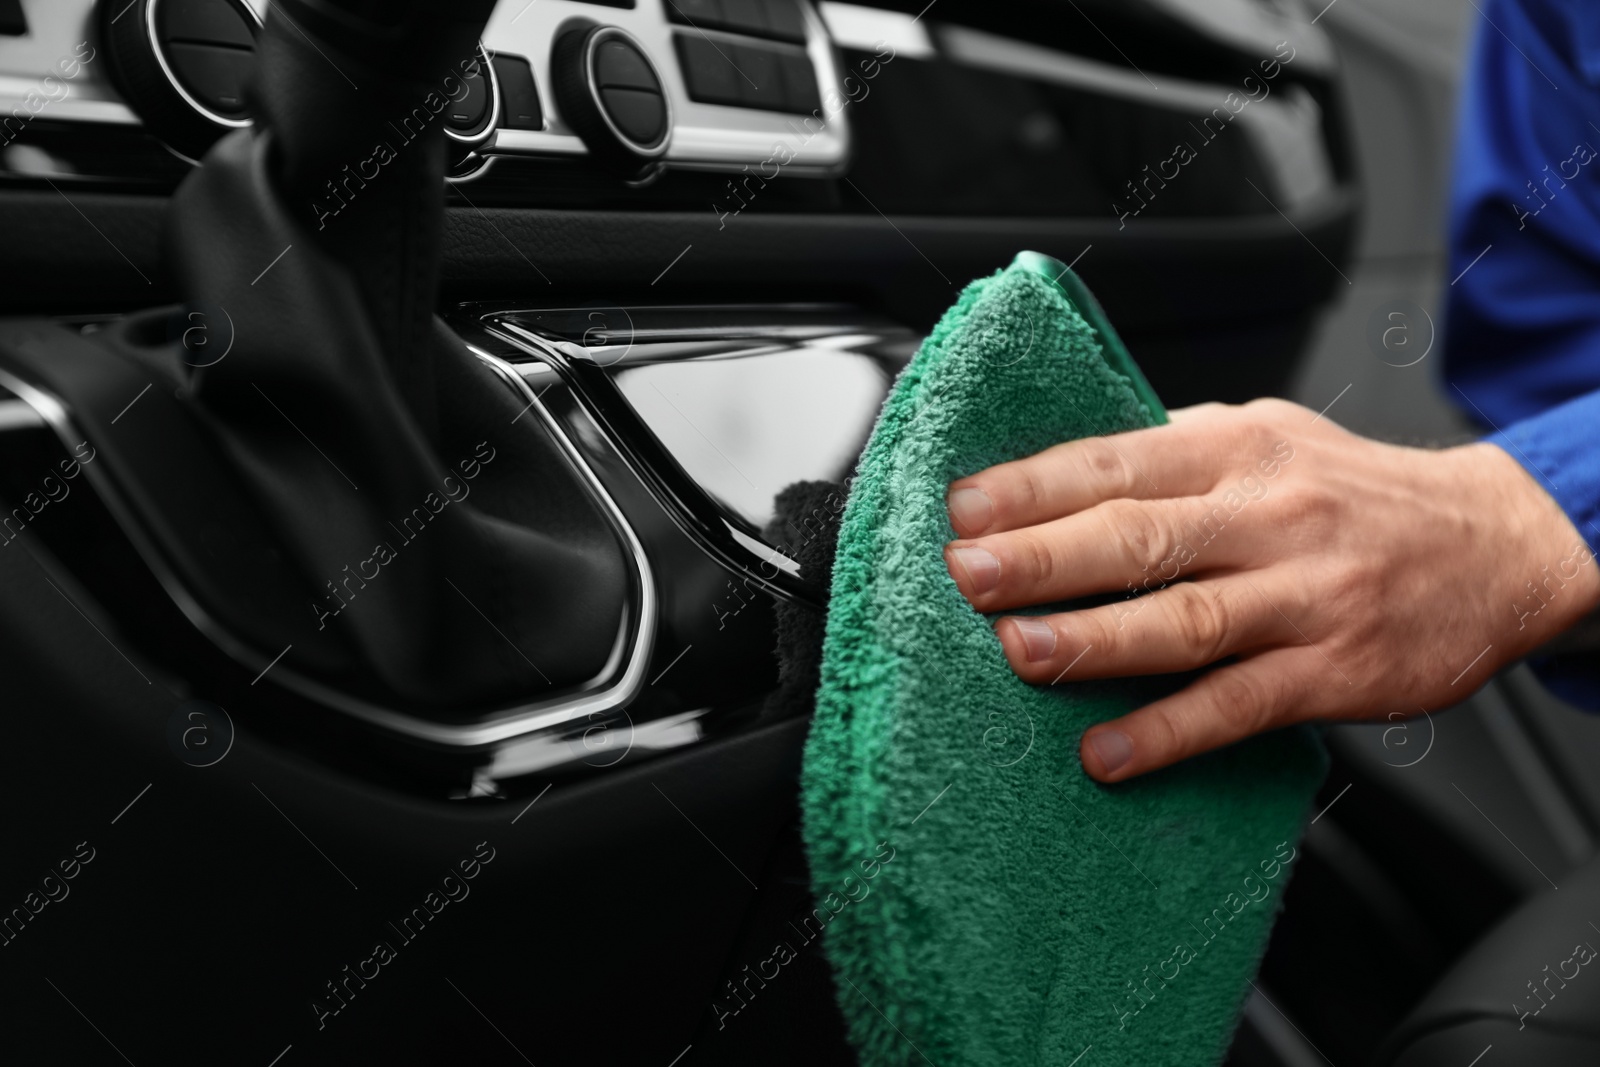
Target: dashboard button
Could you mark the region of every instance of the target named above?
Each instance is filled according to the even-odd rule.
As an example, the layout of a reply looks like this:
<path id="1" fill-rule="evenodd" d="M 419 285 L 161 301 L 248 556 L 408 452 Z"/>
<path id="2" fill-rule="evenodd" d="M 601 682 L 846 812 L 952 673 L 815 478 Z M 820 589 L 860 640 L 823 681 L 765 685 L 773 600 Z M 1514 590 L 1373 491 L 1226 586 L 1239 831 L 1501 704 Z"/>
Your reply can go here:
<path id="1" fill-rule="evenodd" d="M 699 27 L 715 27 L 723 24 L 723 12 L 720 0 L 666 0 L 667 15 L 672 21 Z"/>
<path id="2" fill-rule="evenodd" d="M 747 33 L 759 36 L 766 36 L 768 32 L 767 19 L 763 0 L 721 0 L 723 17 L 722 25 L 728 30 Z"/>
<path id="3" fill-rule="evenodd" d="M 689 97 L 696 102 L 738 106 L 744 103 L 740 87 L 742 79 L 726 55 L 719 52 L 717 46 L 702 36 L 680 33 L 675 36 L 675 44 Z"/>
<path id="4" fill-rule="evenodd" d="M 446 124 L 457 133 L 467 134 L 475 132 L 483 125 L 489 109 L 490 95 L 488 79 L 482 74 L 480 65 L 480 73 L 470 76 L 462 75 L 461 80 L 467 92 L 458 99 L 451 99 L 446 114 Z"/>
<path id="5" fill-rule="evenodd" d="M 26 35 L 28 31 L 26 19 L 19 0 L 0 0 L 0 34 L 11 36 L 19 36 Z"/>
<path id="6" fill-rule="evenodd" d="M 779 62 L 783 76 L 787 109 L 794 112 L 811 113 L 821 109 L 822 103 L 814 66 L 810 58 L 804 51 L 785 49 L 779 55 Z"/>
<path id="7" fill-rule="evenodd" d="M 786 92 L 777 54 L 769 45 L 732 45 L 731 57 L 740 76 L 740 88 L 746 106 L 767 110 L 784 110 L 786 106 Z"/>
<path id="8" fill-rule="evenodd" d="M 529 61 L 521 56 L 499 53 L 492 60 L 500 90 L 503 115 L 502 124 L 507 128 L 521 130 L 542 130 L 544 125 L 542 106 Z"/>
<path id="9" fill-rule="evenodd" d="M 815 70 L 809 55 L 799 47 L 760 43 L 738 43 L 724 39 L 715 42 L 692 32 L 678 32 L 674 41 L 689 98 L 695 102 L 810 114 L 823 106 Z"/>
<path id="10" fill-rule="evenodd" d="M 254 65 L 254 53 L 230 47 L 175 42 L 168 47 L 169 61 L 180 82 L 201 103 L 221 114 L 229 116 L 242 115 L 245 110 L 243 88 Z"/>
<path id="11" fill-rule="evenodd" d="M 806 25 L 797 0 L 762 0 L 765 10 L 767 30 L 770 37 L 802 44 L 806 39 Z"/>
<path id="12" fill-rule="evenodd" d="M 701 29 L 718 29 L 731 32 L 804 44 L 806 37 L 806 24 L 798 0 L 665 0 L 667 15 L 671 21 Z"/>

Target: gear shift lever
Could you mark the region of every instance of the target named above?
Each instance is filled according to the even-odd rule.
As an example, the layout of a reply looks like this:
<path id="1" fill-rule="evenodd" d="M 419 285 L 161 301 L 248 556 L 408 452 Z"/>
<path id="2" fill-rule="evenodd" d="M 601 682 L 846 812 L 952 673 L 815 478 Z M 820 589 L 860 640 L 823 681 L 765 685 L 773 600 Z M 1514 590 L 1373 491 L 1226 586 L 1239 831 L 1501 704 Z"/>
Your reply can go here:
<path id="1" fill-rule="evenodd" d="M 179 360 L 173 346 L 117 355 L 164 379 L 182 411 L 161 415 L 166 398 L 104 430 L 110 470 L 128 477 L 145 508 L 150 536 L 190 542 L 165 553 L 180 581 L 211 590 L 247 588 L 252 557 L 193 550 L 192 529 L 205 520 L 206 501 L 238 493 L 258 511 L 268 548 L 258 556 L 291 575 L 261 597 L 215 596 L 209 610 L 271 651 L 288 644 L 284 667 L 348 690 L 417 706 L 461 710 L 577 688 L 607 668 L 625 626 L 628 579 L 622 545 L 517 396 L 434 316 L 443 209 L 446 105 L 475 57 L 490 0 L 275 0 L 261 35 L 251 100 L 256 122 L 220 141 L 176 192 L 170 213 L 169 262 L 189 305 L 221 310 L 233 325 L 227 356 L 198 369 Z M 175 433 L 185 419 L 201 424 L 214 450 L 116 452 L 137 434 Z M 303 584 L 302 608 L 276 587 Z M 155 498 L 182 495 L 185 514 Z"/>

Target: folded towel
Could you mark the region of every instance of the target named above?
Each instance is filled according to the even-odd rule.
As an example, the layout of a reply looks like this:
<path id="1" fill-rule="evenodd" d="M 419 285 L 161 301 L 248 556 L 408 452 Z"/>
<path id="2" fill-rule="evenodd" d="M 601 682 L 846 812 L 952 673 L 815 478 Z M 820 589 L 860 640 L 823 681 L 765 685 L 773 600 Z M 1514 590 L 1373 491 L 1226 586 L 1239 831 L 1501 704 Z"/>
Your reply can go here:
<path id="1" fill-rule="evenodd" d="M 839 532 L 814 722 L 803 761 L 803 817 L 817 906 L 804 925 L 820 927 L 838 979 L 838 997 L 863 1067 L 894 1064 L 1190 1067 L 1221 1061 L 1258 965 L 1326 759 L 1317 739 L 1303 727 L 1267 735 L 1127 783 L 1104 787 L 1085 776 L 1077 754 L 1085 727 L 1124 713 L 1173 688 L 1173 678 L 1031 687 L 1011 673 L 991 624 L 965 601 L 947 572 L 941 548 L 954 537 L 944 502 L 949 481 L 1067 440 L 1166 422 L 1159 402 L 1077 277 L 1050 258 L 1025 252 L 1008 269 L 969 285 L 896 382 L 858 467 Z"/>

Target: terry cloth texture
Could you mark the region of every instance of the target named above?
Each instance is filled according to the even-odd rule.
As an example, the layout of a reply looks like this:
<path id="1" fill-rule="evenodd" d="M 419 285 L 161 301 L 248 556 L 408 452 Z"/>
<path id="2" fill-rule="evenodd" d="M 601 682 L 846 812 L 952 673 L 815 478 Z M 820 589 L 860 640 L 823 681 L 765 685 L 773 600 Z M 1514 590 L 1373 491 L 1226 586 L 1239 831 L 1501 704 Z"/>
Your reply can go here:
<path id="1" fill-rule="evenodd" d="M 1011 673 L 991 624 L 964 600 L 947 572 L 941 548 L 954 537 L 944 501 L 949 481 L 1069 439 L 1164 423 L 1165 413 L 1082 284 L 1055 261 L 1024 252 L 1007 270 L 968 285 L 894 385 L 855 475 L 839 533 L 815 717 L 804 758 L 802 805 L 817 907 L 805 926 L 820 925 L 836 973 L 839 1000 L 862 1065 L 1018 1065 L 1184 1067 L 1221 1061 L 1260 959 L 1326 758 L 1316 737 L 1303 727 L 1280 731 L 1130 782 L 1106 787 L 1085 776 L 1076 750 L 1085 727 L 1132 710 L 1172 687 L 1174 679 L 1030 686 Z"/>

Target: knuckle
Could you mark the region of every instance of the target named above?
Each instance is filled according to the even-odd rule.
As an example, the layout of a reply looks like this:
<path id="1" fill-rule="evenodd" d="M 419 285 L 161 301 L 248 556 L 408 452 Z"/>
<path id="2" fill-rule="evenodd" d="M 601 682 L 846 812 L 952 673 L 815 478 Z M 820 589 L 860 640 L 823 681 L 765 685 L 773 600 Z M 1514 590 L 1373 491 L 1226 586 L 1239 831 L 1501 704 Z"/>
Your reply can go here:
<path id="1" fill-rule="evenodd" d="M 1245 409 L 1258 416 L 1267 423 L 1275 425 L 1291 420 L 1307 411 L 1302 406 L 1281 398 L 1271 397 L 1256 398 L 1244 405 Z"/>
<path id="2" fill-rule="evenodd" d="M 1319 600 L 1327 609 L 1320 613 L 1333 631 L 1364 635 L 1381 633 L 1388 620 L 1384 615 L 1370 610 L 1371 604 L 1383 602 L 1386 593 L 1392 593 L 1395 585 L 1389 579 L 1384 568 L 1357 555 L 1334 563 L 1328 567 Z"/>
<path id="3" fill-rule="evenodd" d="M 1228 643 L 1232 619 L 1224 598 L 1207 583 L 1184 582 L 1165 590 L 1170 618 L 1183 648 L 1191 654 L 1196 665 L 1212 662 L 1222 655 Z"/>
<path id="4" fill-rule="evenodd" d="M 1258 420 L 1246 425 L 1241 440 L 1247 455 L 1242 458 L 1252 465 L 1260 458 L 1272 455 L 1275 445 L 1283 438 L 1283 434 L 1273 422 Z"/>
<path id="5" fill-rule="evenodd" d="M 1114 658 L 1121 647 L 1122 620 L 1109 621 L 1099 610 L 1074 613 L 1067 616 L 1068 622 L 1066 629 L 1074 649 L 1072 655 L 1077 655 L 1077 646 L 1093 650 L 1096 656 Z"/>
<path id="6" fill-rule="evenodd" d="M 1124 455 L 1103 438 L 1090 438 L 1081 442 L 1082 447 L 1079 454 L 1082 473 L 1090 483 L 1099 487 L 1109 496 L 1128 496 L 1134 491 L 1134 471 Z"/>
<path id="7" fill-rule="evenodd" d="M 1166 754 L 1169 760 L 1181 759 L 1190 754 L 1197 746 L 1192 734 L 1190 720 L 1177 709 L 1167 704 L 1151 706 L 1147 728 L 1152 736 L 1154 750 Z"/>
<path id="8" fill-rule="evenodd" d="M 1234 732 L 1252 733 L 1266 725 L 1275 713 L 1274 695 L 1269 685 L 1259 673 L 1229 667 L 1213 674 L 1210 688 L 1211 706 L 1218 718 L 1234 727 Z"/>
<path id="9" fill-rule="evenodd" d="M 1280 521 L 1289 528 L 1304 533 L 1316 533 L 1324 530 L 1336 523 L 1343 504 L 1338 494 L 1331 488 L 1317 483 L 1305 483 L 1294 487 L 1283 494 L 1278 504 Z"/>
<path id="10" fill-rule="evenodd" d="M 1104 517 L 1112 537 L 1125 548 L 1130 562 L 1135 566 L 1146 569 L 1156 568 L 1166 559 L 1172 547 L 1170 530 L 1155 515 L 1149 507 L 1132 501 L 1111 501 L 1104 505 Z"/>
<path id="11" fill-rule="evenodd" d="M 1008 569 L 1033 584 L 1047 584 L 1053 577 L 1055 570 L 1055 555 L 1049 543 L 1042 537 L 1030 530 L 1017 532 L 1007 539 L 1007 550 L 1002 552 L 1002 576 L 1007 575 L 1006 556 L 1010 556 L 1014 566 Z"/>

